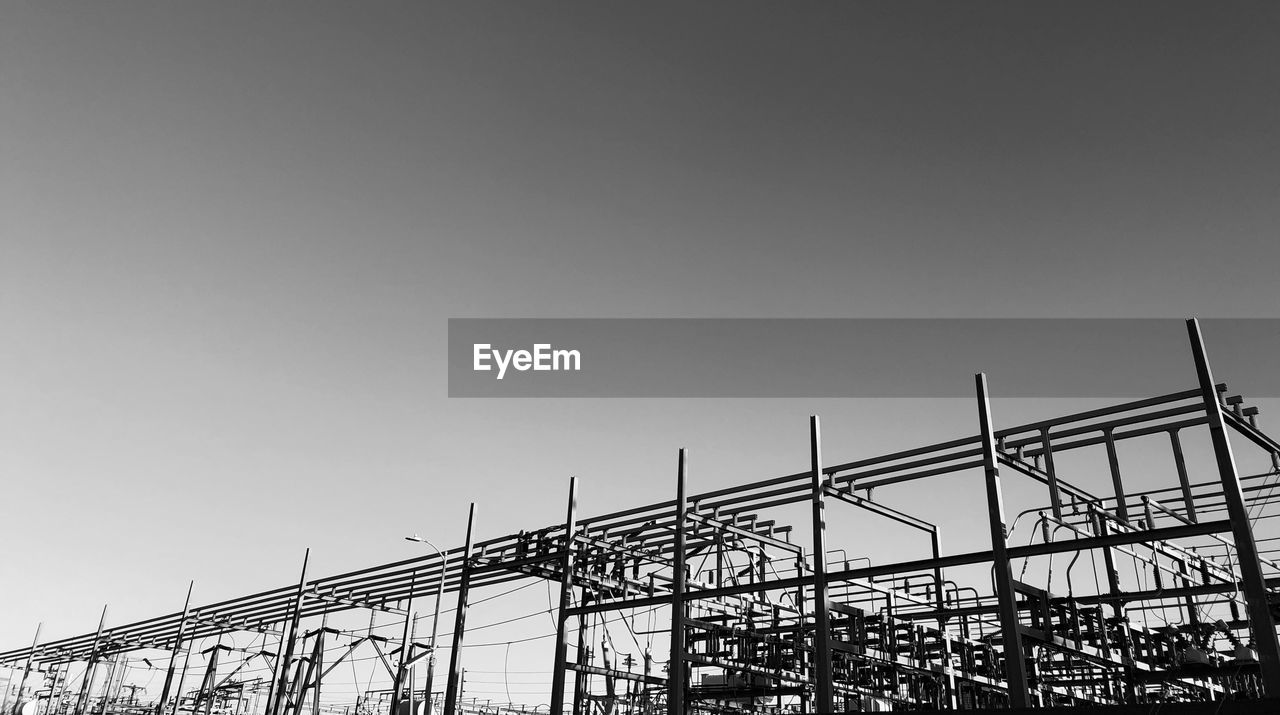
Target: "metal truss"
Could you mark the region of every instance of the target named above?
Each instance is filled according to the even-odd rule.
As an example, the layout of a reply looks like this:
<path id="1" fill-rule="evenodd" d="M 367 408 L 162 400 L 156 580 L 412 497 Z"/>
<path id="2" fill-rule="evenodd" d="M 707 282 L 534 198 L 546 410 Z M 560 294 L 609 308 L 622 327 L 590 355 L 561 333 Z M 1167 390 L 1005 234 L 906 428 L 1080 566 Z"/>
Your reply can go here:
<path id="1" fill-rule="evenodd" d="M 1260 554 L 1248 509 L 1271 503 L 1269 481 L 1280 475 L 1280 444 L 1257 428 L 1256 412 L 1214 380 L 1195 320 L 1187 324 L 1199 384 L 1193 389 L 995 430 L 985 375 L 976 375 L 977 434 L 964 438 L 840 464 L 824 464 L 819 421 L 811 418 L 808 470 L 698 494 L 687 492 L 688 460 L 684 449 L 677 456 L 674 499 L 588 518 L 578 515 L 577 482 L 571 482 L 565 521 L 541 529 L 476 541 L 473 504 L 465 544 L 439 553 L 312 580 L 303 570 L 293 585 L 63 639 L 0 652 L 0 663 L 25 669 L 86 661 L 90 669 L 123 652 L 152 648 L 173 651 L 157 713 L 175 712 L 177 654 L 200 638 L 249 629 L 276 640 L 277 650 L 247 654 L 272 664 L 265 715 L 318 714 L 322 677 L 338 663 L 323 662 L 327 615 L 362 609 L 406 615 L 405 633 L 397 645 L 373 634 L 353 641 L 337 662 L 359 647 L 374 649 L 392 679 L 391 712 L 424 696 L 404 689 L 406 673 L 431 650 L 410 633 L 414 598 L 430 596 L 438 582 L 458 599 L 447 683 L 441 703 L 425 698 L 448 715 L 476 710 L 461 700 L 461 661 L 470 593 L 478 588 L 533 578 L 560 583 L 550 711 L 554 713 L 821 713 L 866 710 L 970 709 L 1249 700 L 1280 697 L 1280 650 L 1274 625 L 1280 566 Z M 944 555 L 937 526 L 872 499 L 874 489 L 970 471 L 984 475 L 990 549 Z M 912 561 L 854 567 L 849 558 L 831 560 L 826 527 L 835 508 L 856 508 L 922 532 L 932 555 Z M 665 673 L 646 654 L 641 672 L 622 666 L 606 644 L 588 642 L 587 633 L 598 618 L 654 608 L 670 613 Z M 1055 593 L 1014 573 L 1014 560 L 1100 554 L 1107 582 L 1093 593 Z M 1166 434 L 1176 486 L 1148 491 L 1127 491 L 1116 450 L 1121 441 Z M 1001 481 L 1012 476 L 1041 484 L 1048 502 L 1034 513 L 1043 539 L 1023 546 L 1010 544 Z M 1054 457 L 1085 448 L 1105 451 L 1111 491 L 1099 496 L 1061 478 Z M 1208 430 L 1217 479 L 1192 483 L 1183 455 L 1182 434 Z M 1232 449 L 1243 443 L 1270 455 L 1275 474 L 1240 476 Z M 946 580 L 944 570 L 965 566 L 991 569 L 991 589 L 987 593 Z M 790 505 L 810 507 L 809 536 L 792 541 L 796 527 L 766 517 L 766 512 Z M 1150 629 L 1129 617 L 1146 609 L 1181 609 L 1180 624 Z M 215 647 L 195 705 L 209 709 L 219 689 Z M 1123 556 L 1155 586 L 1139 589 L 1121 583 L 1116 562 Z M 87 705 L 84 692 L 67 711 L 82 715 Z M 1209 607 L 1226 608 L 1229 617 L 1209 618 Z M 304 632 L 302 621 L 317 618 L 321 625 Z"/>

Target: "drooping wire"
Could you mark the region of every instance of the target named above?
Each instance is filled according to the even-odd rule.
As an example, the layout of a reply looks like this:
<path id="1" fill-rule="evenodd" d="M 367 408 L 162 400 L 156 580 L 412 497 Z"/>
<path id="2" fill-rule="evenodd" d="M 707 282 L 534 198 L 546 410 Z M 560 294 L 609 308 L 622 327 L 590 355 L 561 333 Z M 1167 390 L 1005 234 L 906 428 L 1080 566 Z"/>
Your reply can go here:
<path id="1" fill-rule="evenodd" d="M 503 682 L 507 697 L 509 702 L 512 701 L 511 693 L 509 687 L 510 683 L 510 679 L 506 671 L 508 665 L 511 643 L 508 643 L 504 654 L 503 668 L 504 666 Z"/>

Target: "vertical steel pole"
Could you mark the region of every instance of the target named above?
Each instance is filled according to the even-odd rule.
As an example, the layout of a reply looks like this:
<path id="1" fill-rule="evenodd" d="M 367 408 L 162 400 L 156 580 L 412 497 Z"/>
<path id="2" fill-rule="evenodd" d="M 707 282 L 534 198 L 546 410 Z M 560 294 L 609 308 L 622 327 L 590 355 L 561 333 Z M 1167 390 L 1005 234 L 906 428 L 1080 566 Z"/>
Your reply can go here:
<path id="1" fill-rule="evenodd" d="M 59 697 L 57 702 L 56 715 L 65 715 L 67 708 L 67 699 L 71 668 L 71 663 L 67 662 L 63 666 L 58 678 L 58 693 Z"/>
<path id="2" fill-rule="evenodd" d="M 191 643 L 185 650 L 183 664 L 175 691 L 174 703 L 171 711 L 173 715 L 177 715 L 181 701 L 183 688 L 188 671 L 191 652 Z"/>
<path id="3" fill-rule="evenodd" d="M 299 656 L 294 671 L 294 675 L 289 690 L 290 694 L 286 693 L 284 703 L 284 709 L 287 714 L 292 704 L 294 715 L 301 715 L 303 697 L 305 693 L 305 684 L 310 676 L 307 668 L 312 660 L 309 656 Z M 303 644 L 306 644 L 307 637 L 304 633 L 301 638 Z"/>
<path id="4" fill-rule="evenodd" d="M 112 657 L 108 668 L 107 675 L 104 683 L 101 702 L 99 706 L 99 711 L 100 715 L 105 715 L 108 701 L 112 688 L 115 675 L 119 660 L 119 653 Z"/>
<path id="5" fill-rule="evenodd" d="M 406 606 L 406 613 L 402 633 L 402 646 L 400 650 L 400 656 L 392 686 L 390 710 L 391 715 L 399 715 L 399 704 L 403 696 L 404 681 L 407 670 L 406 664 L 411 657 L 411 632 L 413 622 L 416 618 L 413 593 L 416 589 L 417 570 L 411 576 L 411 586 Z M 409 715 L 413 715 L 411 704 Z M 412 682 L 409 689 L 412 690 Z"/>
<path id="6" fill-rule="evenodd" d="M 317 634 L 317 641 L 314 658 L 314 670 L 313 715 L 320 715 L 321 702 L 320 704 L 322 681 L 324 670 L 324 643 L 327 626 L 327 613 L 322 619 L 321 626 Z M 412 699 L 410 699 L 410 712 L 412 715 Z M 412 680 L 409 687 L 412 688 Z M 302 705 L 299 704 L 299 711 Z"/>
<path id="7" fill-rule="evenodd" d="M 1127 498 L 1123 485 L 1114 438 L 1112 430 L 1109 428 L 1104 430 L 1104 436 L 1109 468 L 1116 500 L 1116 513 L 1119 519 L 1127 525 L 1129 521 L 1129 517 L 1127 505 Z"/>
<path id="8" fill-rule="evenodd" d="M 183 636 L 189 614 L 189 608 L 194 585 L 193 579 L 189 585 L 175 641 L 157 709 L 157 714 L 162 713 L 170 695 L 177 664 L 177 657 L 183 641 Z"/>
<path id="9" fill-rule="evenodd" d="M 674 518 L 675 538 L 673 558 L 670 640 L 670 657 L 668 669 L 667 715 L 684 715 L 685 677 L 685 639 L 686 533 L 687 504 L 686 497 L 687 456 L 686 449 L 680 448 L 678 456 L 677 491 L 674 508 Z"/>
<path id="10" fill-rule="evenodd" d="M 471 503 L 470 508 L 461 570 L 452 647 L 450 655 L 450 671 L 446 690 L 444 715 L 454 715 L 461 692 L 462 669 L 461 664 L 461 650 L 464 636 L 470 573 L 470 566 L 475 516 L 475 504 Z"/>
<path id="11" fill-rule="evenodd" d="M 1184 604 L 1186 616 L 1186 621 L 1194 628 L 1198 628 L 1200 624 L 1200 620 L 1194 596 L 1187 594 L 1184 598 Z M 1190 587 L 1194 583 L 1189 574 L 1185 559 L 1175 559 L 1174 561 L 1178 568 L 1182 583 L 1184 587 Z"/>
<path id="12" fill-rule="evenodd" d="M 1041 430 L 1042 453 L 1044 458 L 1044 469 L 1048 479 L 1053 515 L 1058 519 L 1062 518 L 1062 508 L 1060 491 L 1057 479 L 1049 431 L 1047 427 Z"/>
<path id="13" fill-rule="evenodd" d="M 1229 439 L 1226 433 L 1224 421 L 1216 387 L 1207 358 L 1198 323 L 1195 319 L 1186 321 L 1210 433 L 1241 570 L 1243 590 L 1247 600 L 1247 612 L 1259 661 L 1265 694 L 1269 697 L 1280 697 L 1280 643 L 1276 639 L 1275 626 L 1268 602 L 1268 594 Z"/>
<path id="14" fill-rule="evenodd" d="M 431 652 L 429 656 L 426 681 L 426 698 L 425 707 L 426 715 L 432 715 L 433 701 L 433 685 L 436 660 L 438 625 L 440 613 L 440 607 L 444 592 L 448 561 L 447 555 L 437 549 L 442 560 L 439 580 L 435 600 L 430 643 Z"/>
<path id="15" fill-rule="evenodd" d="M 565 668 L 569 644 L 568 640 L 566 611 L 570 608 L 570 601 L 573 589 L 574 545 L 576 529 L 577 495 L 577 476 L 571 478 L 567 508 L 565 541 L 561 558 L 562 579 L 557 619 L 557 636 L 553 666 L 550 711 L 552 715 L 562 715 L 564 702 Z"/>
<path id="16" fill-rule="evenodd" d="M 104 605 L 97 630 L 92 643 L 84 679 L 74 713 L 78 715 L 83 715 L 87 707 L 87 701 L 95 672 L 98 647 L 101 638 L 108 606 Z"/>
<path id="17" fill-rule="evenodd" d="M 30 650 L 27 656 L 19 686 L 16 694 L 14 706 L 12 711 L 14 715 L 18 715 L 21 703 L 22 696 L 30 671 L 35 651 L 38 644 L 43 623 L 41 621 L 37 626 Z"/>
<path id="18" fill-rule="evenodd" d="M 1005 661 L 1005 675 L 1008 686 L 1011 706 L 1017 708 L 1031 708 L 1031 699 L 1028 692 L 1026 670 L 1019 627 L 1016 599 L 1010 562 L 1007 551 L 1007 538 L 995 441 L 990 412 L 990 403 L 986 375 L 980 372 L 975 376 L 982 444 L 986 488 L 989 511 L 989 523 L 992 545 L 994 575 Z"/>
<path id="19" fill-rule="evenodd" d="M 1191 486 L 1180 439 L 1177 429 L 1171 429 L 1169 433 L 1172 449 L 1187 517 L 1193 523 L 1198 522 Z"/>
<path id="20" fill-rule="evenodd" d="M 106 715 L 108 703 L 118 702 L 120 690 L 123 689 L 128 670 L 128 661 L 124 653 L 119 653 L 113 661 L 110 673 L 106 683 L 102 713 Z"/>
<path id="21" fill-rule="evenodd" d="M 182 704 L 182 685 L 187 682 L 187 669 L 191 664 L 191 644 L 187 648 L 186 653 L 182 657 L 182 671 L 178 675 L 178 687 L 174 689 L 173 706 L 173 715 L 178 715 L 178 706 Z M 270 705 L 270 697 L 267 704 Z"/>
<path id="22" fill-rule="evenodd" d="M 935 601 L 935 609 L 941 614 L 945 608 L 944 581 L 944 575 L 941 567 L 934 567 L 934 578 L 936 590 L 934 595 Z M 941 559 L 941 539 L 940 528 L 933 526 L 930 531 L 931 550 L 932 558 L 936 560 Z M 939 629 L 941 630 L 946 620 L 945 616 L 939 619 Z"/>
<path id="23" fill-rule="evenodd" d="M 406 676 L 407 682 L 407 692 L 406 699 L 409 715 L 417 715 L 417 701 L 415 693 L 416 675 L 416 665 L 411 663 L 408 668 Z M 414 618 L 414 626 L 411 628 L 410 639 L 411 644 L 416 637 L 416 625 L 417 615 L 415 611 Z M 316 715 L 319 715 L 319 703 L 317 698 Z M 317 681 L 317 688 L 320 686 Z"/>
<path id="24" fill-rule="evenodd" d="M 949 641 L 946 631 L 947 616 L 945 614 L 946 602 L 944 590 L 944 575 L 941 567 L 935 567 L 934 572 L 934 582 L 935 586 L 934 605 L 939 615 L 937 622 L 943 651 L 942 660 L 945 676 L 941 682 L 943 690 L 943 700 L 948 703 L 949 708 L 954 710 L 956 701 L 954 671 L 951 663 Z M 933 559 L 937 560 L 941 558 L 941 536 L 939 527 L 932 526 L 930 532 L 931 552 Z"/>
<path id="25" fill-rule="evenodd" d="M 716 588 L 721 588 L 725 585 L 724 580 L 725 552 L 725 546 L 724 531 L 720 527 L 716 527 L 715 534 L 715 584 Z"/>
<path id="26" fill-rule="evenodd" d="M 1129 624 L 1124 601 L 1118 598 L 1112 601 L 1113 619 L 1117 626 L 1118 640 L 1116 646 L 1121 656 L 1123 677 L 1122 682 L 1124 703 L 1137 703 L 1137 688 L 1134 675 L 1132 639 L 1130 635 Z M 1121 591 L 1119 578 L 1112 546 L 1102 547 L 1104 564 L 1108 586 L 1108 593 L 1113 596 L 1119 596 Z M 1095 530 L 1098 536 L 1107 537 L 1111 531 L 1107 517 L 1099 510 L 1093 512 Z"/>
<path id="27" fill-rule="evenodd" d="M 276 671 L 273 680 L 274 695 L 269 702 L 267 715 L 281 715 L 281 707 L 287 704 L 288 668 L 294 654 L 295 644 L 304 598 L 309 558 L 309 547 L 304 554 L 304 560 L 292 607 L 290 620 L 286 635 L 282 654 L 277 656 Z"/>
<path id="28" fill-rule="evenodd" d="M 122 653 L 120 656 L 120 674 L 111 697 L 112 701 L 119 702 L 121 691 L 126 689 L 126 682 L 129 672 L 129 661 L 126 655 Z"/>
<path id="29" fill-rule="evenodd" d="M 822 466 L 820 423 L 818 416 L 810 415 L 810 442 L 812 502 L 813 585 L 814 593 L 813 600 L 815 624 L 814 642 L 816 678 L 816 692 L 815 711 L 825 713 L 835 712 L 833 691 L 828 586 L 826 575 L 825 500 Z"/>
<path id="30" fill-rule="evenodd" d="M 590 616 L 579 616 L 577 632 L 577 653 L 576 662 L 590 664 L 591 660 L 591 651 L 587 643 L 587 630 Z M 583 703 L 587 695 L 587 690 L 589 682 L 589 675 L 580 671 L 574 671 L 574 698 L 572 708 L 573 715 L 580 715 L 584 712 Z M 591 603 L 591 597 L 587 589 L 582 588 L 581 605 L 585 607 Z M 607 629 L 607 625 L 602 625 Z"/>
<path id="31" fill-rule="evenodd" d="M 223 648 L 220 635 L 219 640 L 211 652 L 201 690 L 202 695 L 205 699 L 204 715 L 211 715 L 214 705 L 217 681 L 217 670 L 220 657 L 220 653 Z"/>
<path id="32" fill-rule="evenodd" d="M 65 676 L 65 668 L 62 664 L 55 662 L 52 667 L 50 672 L 52 677 L 50 690 L 49 701 L 45 709 L 45 715 L 55 715 L 58 711 L 61 700 L 60 693 L 62 689 L 61 685 Z"/>

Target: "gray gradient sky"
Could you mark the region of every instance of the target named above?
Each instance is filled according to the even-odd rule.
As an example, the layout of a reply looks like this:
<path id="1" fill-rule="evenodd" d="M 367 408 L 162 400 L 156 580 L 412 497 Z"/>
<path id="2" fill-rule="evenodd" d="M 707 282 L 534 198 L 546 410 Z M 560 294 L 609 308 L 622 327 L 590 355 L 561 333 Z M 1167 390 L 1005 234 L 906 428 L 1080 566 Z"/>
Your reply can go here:
<path id="1" fill-rule="evenodd" d="M 42 618 L 49 638 L 90 631 L 105 600 L 118 623 L 178 608 L 189 577 L 201 602 L 287 583 L 307 545 L 319 574 L 412 555 L 408 531 L 459 542 L 468 500 L 480 501 L 480 535 L 559 520 L 569 474 L 583 475 L 583 509 L 592 513 L 668 496 L 677 446 L 691 448 L 698 488 L 799 470 L 807 458 L 805 414 L 823 414 L 834 460 L 973 432 L 973 405 L 965 401 L 447 400 L 447 317 L 1277 317 L 1280 199 L 1280 6 L 1273 4 L 1083 3 L 619 4 L 27 3 L 0 6 L 0 453 L 4 595 L 0 595 L 0 646 L 24 644 Z M 997 404 L 997 423 L 1049 415 L 1070 405 L 1010 401 Z"/>

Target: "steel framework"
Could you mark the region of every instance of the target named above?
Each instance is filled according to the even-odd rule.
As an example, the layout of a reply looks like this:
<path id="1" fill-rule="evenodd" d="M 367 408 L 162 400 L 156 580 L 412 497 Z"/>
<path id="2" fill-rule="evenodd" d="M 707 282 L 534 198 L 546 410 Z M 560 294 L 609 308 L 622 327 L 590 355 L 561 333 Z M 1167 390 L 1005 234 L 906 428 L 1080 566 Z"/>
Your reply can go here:
<path id="1" fill-rule="evenodd" d="M 392 679 L 388 706 L 395 713 L 442 708 L 445 715 L 482 710 L 464 700 L 462 659 L 470 594 L 478 588 L 533 578 L 559 583 L 550 713 L 776 713 L 1095 706 L 1152 703 L 1254 701 L 1280 697 L 1280 653 L 1275 624 L 1280 566 L 1260 554 L 1249 509 L 1267 505 L 1280 468 L 1280 443 L 1257 428 L 1257 408 L 1247 407 L 1212 376 L 1197 322 L 1187 323 L 1198 385 L 1192 389 L 1003 429 L 994 429 L 986 376 L 976 375 L 977 433 L 970 437 L 840 464 L 824 464 L 819 420 L 810 418 L 810 467 L 801 472 L 702 493 L 687 491 L 688 455 L 678 451 L 675 499 L 584 519 L 578 513 L 577 480 L 571 481 L 565 521 L 537 530 L 476 541 L 473 504 L 464 545 L 426 556 L 311 580 L 305 562 L 296 584 L 203 606 L 184 605 L 182 611 L 108 628 L 105 609 L 96 632 L 23 647 L 0 652 L 0 663 L 21 669 L 23 685 L 32 669 L 54 674 L 46 713 L 88 714 L 95 669 L 126 653 L 150 648 L 170 651 L 161 696 L 149 711 L 164 715 L 184 709 L 183 681 L 194 642 L 214 636 L 220 643 L 205 653 L 206 672 L 189 708 L 210 715 L 232 686 L 260 694 L 254 709 L 268 715 L 321 714 L 320 690 L 328 673 L 358 647 L 372 649 Z M 871 499 L 873 489 L 964 472 L 983 474 L 990 549 L 944 555 L 937 526 Z M 854 507 L 922 532 L 930 542 L 929 558 L 854 568 L 827 548 L 828 520 L 836 508 Z M 591 619 L 655 608 L 670 613 L 665 673 L 646 652 L 641 673 L 618 662 L 607 643 L 586 642 Z M 446 687 L 415 694 L 410 668 L 436 650 L 413 639 L 413 599 L 434 595 L 438 584 L 457 601 Z M 1091 592 L 1058 593 L 1024 579 L 1012 564 L 1055 555 L 1102 557 L 1106 582 Z M 1176 484 L 1148 491 L 1126 490 L 1116 444 L 1153 435 L 1165 439 Z M 1011 545 L 1001 481 L 1010 474 L 1042 485 L 1048 502 L 1035 512 L 1041 542 Z M 325 654 L 342 631 L 327 626 L 329 615 L 361 609 L 407 615 L 399 643 L 373 633 L 352 639 L 332 663 Z M 1104 451 L 1112 493 L 1097 496 L 1061 477 L 1054 458 L 1084 448 Z M 1207 429 L 1216 471 L 1213 480 L 1192 482 L 1183 452 L 1183 434 Z M 249 684 L 218 676 L 220 658 L 267 662 L 270 682 Z M 763 517 L 790 504 L 811 507 L 810 538 L 791 540 L 794 528 Z M 1272 471 L 1241 477 L 1232 449 L 1241 443 L 1270 456 Z M 247 653 L 222 645 L 221 635 L 243 631 L 262 634 L 276 648 Z M 947 579 L 944 570 L 975 566 L 991 572 L 988 593 Z M 72 662 L 86 664 L 81 691 L 73 699 L 57 676 Z M 1179 612 L 1178 623 L 1151 628 L 1131 616 L 1155 610 Z M 1131 560 L 1155 588 L 1126 583 L 1120 574 L 1121 557 Z M 509 703 L 488 712 L 523 712 Z"/>

